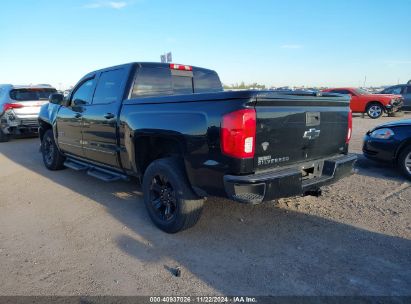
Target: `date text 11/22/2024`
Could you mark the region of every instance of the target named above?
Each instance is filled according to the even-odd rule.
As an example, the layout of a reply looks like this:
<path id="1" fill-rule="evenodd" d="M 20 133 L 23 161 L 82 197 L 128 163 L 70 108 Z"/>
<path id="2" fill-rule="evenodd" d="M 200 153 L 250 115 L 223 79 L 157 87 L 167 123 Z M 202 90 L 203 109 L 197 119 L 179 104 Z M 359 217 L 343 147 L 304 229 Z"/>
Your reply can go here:
<path id="1" fill-rule="evenodd" d="M 258 301 L 255 297 L 237 296 L 230 297 L 224 296 L 198 296 L 194 297 L 184 296 L 178 297 L 180 296 L 165 296 L 161 297 L 150 297 L 150 303 L 258 303 Z"/>

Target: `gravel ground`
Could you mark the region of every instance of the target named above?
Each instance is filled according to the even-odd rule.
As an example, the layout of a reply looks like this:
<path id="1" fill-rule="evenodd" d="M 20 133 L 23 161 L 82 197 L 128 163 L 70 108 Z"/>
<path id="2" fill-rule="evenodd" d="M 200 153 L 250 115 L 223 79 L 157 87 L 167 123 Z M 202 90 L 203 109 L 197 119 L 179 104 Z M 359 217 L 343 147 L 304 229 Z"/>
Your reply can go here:
<path id="1" fill-rule="evenodd" d="M 44 168 L 38 148 L 38 139 L 18 139 L 0 145 L 0 295 L 255 295 L 411 295 L 411 185 L 392 168 L 360 158 L 357 165 L 357 174 L 324 189 L 322 198 L 310 197 L 287 199 L 255 206 L 247 206 L 221 199 L 212 198 L 207 201 L 202 218 L 193 229 L 174 235 L 167 235 L 154 227 L 146 214 L 138 184 L 131 182 L 119 182 L 107 184 L 81 173 L 70 170 L 51 172 Z M 354 120 L 354 130 L 351 151 L 360 154 L 363 133 L 377 124 L 398 119 L 385 117 L 375 121 L 357 116 Z M 172 270 L 181 267 L 181 277 L 175 277 Z"/>

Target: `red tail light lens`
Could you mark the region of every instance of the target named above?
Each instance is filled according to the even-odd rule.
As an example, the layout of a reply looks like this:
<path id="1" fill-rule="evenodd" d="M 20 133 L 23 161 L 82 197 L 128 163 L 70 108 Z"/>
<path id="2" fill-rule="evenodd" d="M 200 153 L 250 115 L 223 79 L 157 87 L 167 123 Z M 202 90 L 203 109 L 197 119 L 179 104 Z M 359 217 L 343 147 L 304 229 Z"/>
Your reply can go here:
<path id="1" fill-rule="evenodd" d="M 226 155 L 237 158 L 250 158 L 254 157 L 255 151 L 256 127 L 256 113 L 254 109 L 244 109 L 227 114 L 223 117 L 221 127 L 221 151 Z"/>
<path id="2" fill-rule="evenodd" d="M 3 105 L 3 110 L 4 112 L 10 109 L 24 108 L 23 107 L 23 105 L 19 104 L 11 103 L 7 103 Z"/>
<path id="3" fill-rule="evenodd" d="M 352 111 L 350 108 L 348 115 L 348 129 L 347 134 L 346 141 L 347 145 L 349 143 L 352 136 Z"/>

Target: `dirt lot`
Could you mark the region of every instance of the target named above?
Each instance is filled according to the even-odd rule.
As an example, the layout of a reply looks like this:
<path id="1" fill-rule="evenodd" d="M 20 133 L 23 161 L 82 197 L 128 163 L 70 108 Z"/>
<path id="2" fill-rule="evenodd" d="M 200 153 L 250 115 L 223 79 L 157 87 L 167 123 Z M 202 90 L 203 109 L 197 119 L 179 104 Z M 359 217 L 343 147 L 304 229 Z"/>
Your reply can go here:
<path id="1" fill-rule="evenodd" d="M 193 229 L 174 235 L 162 233 L 152 225 L 145 211 L 138 185 L 131 182 L 104 183 L 83 173 L 70 170 L 55 172 L 47 171 L 42 164 L 38 139 L 19 139 L 0 145 L 0 295 L 219 295 L 411 295 L 411 185 L 393 169 L 361 158 L 357 165 L 357 174 L 326 188 L 320 198 L 308 197 L 282 200 L 277 204 L 271 203 L 254 206 L 247 206 L 225 200 L 212 198 L 207 201 L 201 220 Z M 376 121 L 355 117 L 351 151 L 361 154 L 361 141 L 365 131 L 377 124 L 398 118 L 383 118 Z M 173 277 L 171 269 L 178 266 L 182 269 L 181 277 Z"/>

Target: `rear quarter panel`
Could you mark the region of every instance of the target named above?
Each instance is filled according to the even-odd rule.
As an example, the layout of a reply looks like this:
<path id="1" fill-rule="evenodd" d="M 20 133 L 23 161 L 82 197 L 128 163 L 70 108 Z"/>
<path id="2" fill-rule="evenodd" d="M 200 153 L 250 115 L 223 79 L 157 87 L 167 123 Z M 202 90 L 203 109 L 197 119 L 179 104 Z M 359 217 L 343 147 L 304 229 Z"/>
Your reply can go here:
<path id="1" fill-rule="evenodd" d="M 224 195 L 223 175 L 229 173 L 237 173 L 248 169 L 243 160 L 235 161 L 223 155 L 220 148 L 220 128 L 221 118 L 225 114 L 251 105 L 250 99 L 215 100 L 207 100 L 188 102 L 140 103 L 137 99 L 124 102 L 120 117 L 120 157 L 124 169 L 136 175 L 142 175 L 142 170 L 135 161 L 137 150 L 139 146 L 135 144 L 138 139 L 144 137 L 156 138 L 160 137 L 169 138 L 179 143 L 185 165 L 187 176 L 193 188 L 198 193 L 198 188 L 212 195 Z M 250 160 L 248 171 L 253 165 L 252 159 Z"/>

